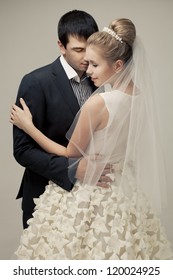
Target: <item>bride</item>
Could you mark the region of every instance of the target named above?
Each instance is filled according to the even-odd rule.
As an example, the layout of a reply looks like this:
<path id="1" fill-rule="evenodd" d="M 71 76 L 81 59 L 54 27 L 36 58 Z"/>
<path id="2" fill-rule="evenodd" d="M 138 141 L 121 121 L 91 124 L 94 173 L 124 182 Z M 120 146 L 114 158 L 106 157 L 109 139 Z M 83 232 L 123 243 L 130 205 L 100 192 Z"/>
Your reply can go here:
<path id="1" fill-rule="evenodd" d="M 87 162 L 85 176 L 82 182 L 77 181 L 70 193 L 50 181 L 45 191 L 39 198 L 34 200 L 36 205 L 33 218 L 28 221 L 29 227 L 23 231 L 20 244 L 16 252 L 19 259 L 70 259 L 74 260 L 85 259 L 122 259 L 126 260 L 133 259 L 172 259 L 173 255 L 171 247 L 162 227 L 158 217 L 163 207 L 166 190 L 163 162 L 161 156 L 154 113 L 153 94 L 150 84 L 148 71 L 142 45 L 136 35 L 136 29 L 131 20 L 122 18 L 112 21 L 109 27 L 105 27 L 102 32 L 97 32 L 89 37 L 86 50 L 86 58 L 89 63 L 87 72 L 98 89 L 86 102 L 83 106 L 67 135 L 69 142 L 67 147 L 62 146 L 48 138 L 34 126 L 34 120 L 25 102 L 21 99 L 21 108 L 14 104 L 11 109 L 10 122 L 26 132 L 47 152 L 69 158 L 85 158 Z M 100 188 L 96 185 L 107 163 L 111 166 L 109 175 L 112 181 L 108 188 Z"/>

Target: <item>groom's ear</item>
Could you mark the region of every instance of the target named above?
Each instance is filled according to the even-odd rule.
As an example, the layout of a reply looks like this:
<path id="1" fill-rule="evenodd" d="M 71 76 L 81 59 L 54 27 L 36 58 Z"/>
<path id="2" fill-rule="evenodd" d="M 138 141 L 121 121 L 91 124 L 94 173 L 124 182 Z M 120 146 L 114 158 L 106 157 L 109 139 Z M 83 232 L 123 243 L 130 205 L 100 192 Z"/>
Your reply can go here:
<path id="1" fill-rule="evenodd" d="M 65 53 L 65 48 L 63 44 L 62 44 L 60 40 L 58 40 L 57 43 L 59 47 L 61 54 L 64 55 Z"/>
<path id="2" fill-rule="evenodd" d="M 123 67 L 124 63 L 122 60 L 119 59 L 115 61 L 114 66 L 115 72 L 117 73 L 121 71 Z"/>

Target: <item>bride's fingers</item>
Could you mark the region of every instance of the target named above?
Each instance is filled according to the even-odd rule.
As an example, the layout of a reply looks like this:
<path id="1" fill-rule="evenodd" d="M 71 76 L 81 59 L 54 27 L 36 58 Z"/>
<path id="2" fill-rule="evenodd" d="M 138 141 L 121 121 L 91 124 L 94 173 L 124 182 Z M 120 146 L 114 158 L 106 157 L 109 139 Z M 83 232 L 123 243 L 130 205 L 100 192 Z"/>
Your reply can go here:
<path id="1" fill-rule="evenodd" d="M 22 97 L 21 99 L 20 97 L 20 103 L 22 106 L 24 110 L 24 107 L 27 107 L 25 102 Z"/>
<path id="2" fill-rule="evenodd" d="M 16 107 L 15 109 L 14 105 L 12 105 L 11 112 L 13 115 L 16 111 Z"/>
<path id="3" fill-rule="evenodd" d="M 18 113 L 19 111 L 19 113 L 24 111 L 24 109 L 22 109 L 18 106 L 15 104 L 13 104 L 11 110 L 12 113 L 16 115 Z"/>
<path id="4" fill-rule="evenodd" d="M 11 107 L 10 114 L 10 122 L 13 123 L 15 122 L 15 119 L 19 110 L 22 110 L 16 105 L 14 103 Z"/>
<path id="5" fill-rule="evenodd" d="M 14 121 L 14 115 L 11 111 L 10 116 L 10 121 L 9 119 L 10 123 L 12 123 L 13 125 Z"/>
<path id="6" fill-rule="evenodd" d="M 14 111 L 15 109 L 15 104 L 12 104 L 11 109 L 11 111 Z"/>
<path id="7" fill-rule="evenodd" d="M 10 119 L 9 122 L 13 124 L 14 124 L 14 123 L 13 119 Z"/>
<path id="8" fill-rule="evenodd" d="M 17 110 L 14 106 L 13 104 L 10 111 L 10 117 L 14 117 L 13 118 L 17 115 Z"/>
<path id="9" fill-rule="evenodd" d="M 12 110 L 13 112 L 17 112 L 18 111 L 22 109 L 15 104 L 12 105 Z"/>
<path id="10" fill-rule="evenodd" d="M 16 113 L 14 108 L 12 107 L 10 111 L 10 120 L 14 118 L 15 114 Z"/>
<path id="11" fill-rule="evenodd" d="M 29 113 L 29 109 L 25 102 L 23 98 L 20 98 L 20 103 L 22 106 L 24 111 L 28 111 Z"/>

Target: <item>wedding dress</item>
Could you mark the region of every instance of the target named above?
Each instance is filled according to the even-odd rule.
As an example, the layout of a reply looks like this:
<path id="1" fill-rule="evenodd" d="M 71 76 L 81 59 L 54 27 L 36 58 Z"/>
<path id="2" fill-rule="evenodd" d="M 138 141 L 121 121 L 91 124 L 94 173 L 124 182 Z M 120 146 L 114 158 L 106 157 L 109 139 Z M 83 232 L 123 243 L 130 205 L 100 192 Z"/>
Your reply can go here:
<path id="1" fill-rule="evenodd" d="M 33 218 L 29 220 L 29 227 L 24 230 L 21 240 L 21 243 L 16 253 L 19 259 L 67 259 L 72 260 L 87 259 L 91 260 L 100 259 L 121 259 L 125 260 L 134 259 L 172 259 L 172 253 L 170 245 L 161 226 L 159 219 L 154 213 L 145 194 L 137 187 L 133 172 L 135 172 L 133 164 L 128 166 L 123 170 L 123 162 L 126 150 L 129 119 L 126 117 L 120 131 L 118 125 L 114 126 L 115 123 L 119 123 L 124 115 L 128 115 L 132 97 L 129 95 L 117 90 L 103 93 L 101 95 L 109 112 L 109 120 L 105 129 L 108 139 L 112 134 L 114 128 L 114 135 L 119 134 L 116 147 L 112 161 L 113 171 L 110 175 L 112 179 L 112 183 L 108 189 L 101 188 L 95 185 L 85 183 L 84 185 L 77 181 L 71 192 L 66 191 L 50 181 L 46 188 L 45 192 L 37 199 L 35 199 L 36 207 Z M 102 150 L 102 155 L 107 149 L 110 142 L 106 143 L 103 149 L 103 131 L 100 130 L 94 133 L 94 146 L 97 147 L 96 154 Z M 123 184 L 121 183 L 122 177 L 122 171 L 124 172 L 123 177 Z M 130 188 L 130 195 L 125 191 Z M 139 99 L 140 95 L 134 98 Z"/>

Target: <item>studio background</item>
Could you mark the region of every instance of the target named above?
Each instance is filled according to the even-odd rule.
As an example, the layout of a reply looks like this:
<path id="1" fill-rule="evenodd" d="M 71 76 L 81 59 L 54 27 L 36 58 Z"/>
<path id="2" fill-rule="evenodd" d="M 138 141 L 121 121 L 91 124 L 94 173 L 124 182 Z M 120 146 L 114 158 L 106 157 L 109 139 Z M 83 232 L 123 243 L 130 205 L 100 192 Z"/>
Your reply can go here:
<path id="1" fill-rule="evenodd" d="M 172 151 L 173 139 L 173 127 L 172 123 L 173 117 L 173 86 L 172 82 L 173 64 L 173 37 L 172 33 L 173 19 L 172 15 L 173 7 L 173 0 L 109 0 L 107 1 L 93 0 L 84 1 L 80 0 L 64 1 L 52 0 L 0 0 L 0 92 L 1 96 L 0 109 L 0 172 L 1 176 L 0 197 L 0 259 L 11 259 L 19 241 L 22 230 L 22 212 L 20 208 L 21 201 L 15 200 L 19 187 L 24 169 L 13 159 L 12 138 L 12 127 L 9 121 L 9 115 L 11 104 L 15 101 L 19 83 L 24 75 L 34 69 L 54 61 L 59 54 L 57 43 L 57 24 L 60 17 L 69 10 L 76 9 L 84 10 L 93 15 L 97 22 L 100 30 L 112 20 L 119 17 L 126 17 L 131 19 L 135 23 L 138 33 L 142 39 L 149 57 L 153 79 L 155 84 L 157 105 L 159 115 L 161 132 L 164 150 L 168 180 L 168 205 L 163 214 L 163 222 L 169 238 L 173 245 L 173 221 L 172 217 L 173 209 L 173 189 L 172 185 L 173 171 L 173 155 Z"/>

